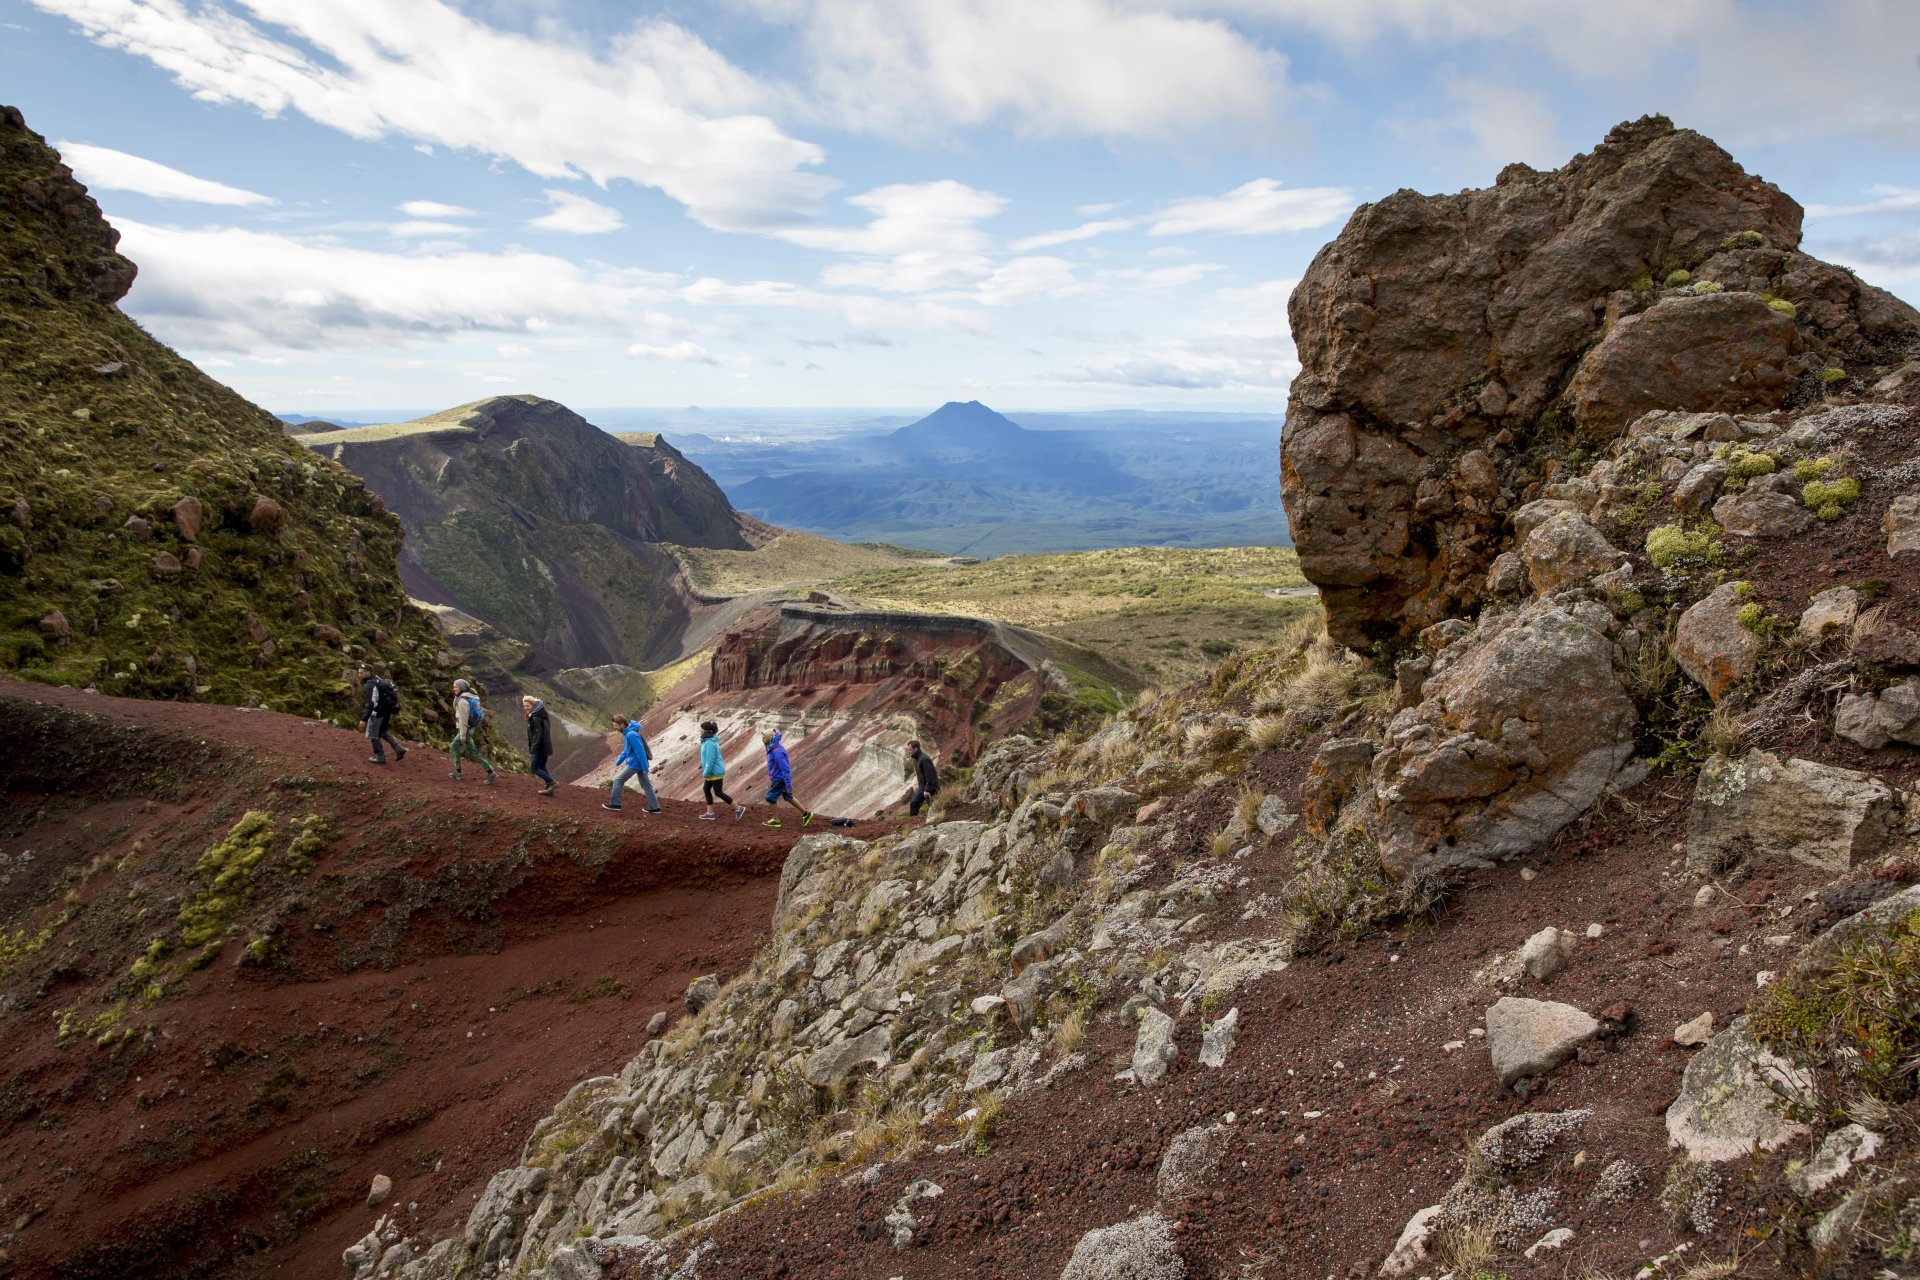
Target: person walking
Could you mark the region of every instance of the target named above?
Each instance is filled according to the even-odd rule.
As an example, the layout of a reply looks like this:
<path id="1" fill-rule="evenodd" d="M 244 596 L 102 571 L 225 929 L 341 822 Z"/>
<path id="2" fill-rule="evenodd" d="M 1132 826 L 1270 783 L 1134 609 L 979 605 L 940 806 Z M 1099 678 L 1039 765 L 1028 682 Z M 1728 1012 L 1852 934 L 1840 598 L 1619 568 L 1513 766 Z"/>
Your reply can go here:
<path id="1" fill-rule="evenodd" d="M 762 739 L 766 749 L 766 765 L 769 785 L 763 802 L 775 806 L 782 798 L 801 811 L 801 826 L 810 825 L 814 814 L 799 804 L 793 793 L 791 763 L 782 742 L 781 731 L 763 732 Z M 778 828 L 782 825 L 778 815 L 770 818 L 762 825 Z"/>
<path id="2" fill-rule="evenodd" d="M 909 798 L 909 815 L 917 818 L 923 805 L 930 807 L 933 797 L 937 795 L 941 785 L 937 769 L 930 755 L 925 752 L 918 741 L 909 741 L 905 749 L 909 768 L 913 775 L 914 787 Z"/>
<path id="3" fill-rule="evenodd" d="M 609 799 L 602 807 L 613 812 L 621 810 L 624 785 L 629 780 L 637 777 L 647 800 L 647 813 L 660 813 L 661 807 L 650 779 L 650 758 L 641 723 L 623 716 L 614 716 L 611 721 L 623 736 L 623 750 L 615 762 L 616 771 Z"/>
<path id="4" fill-rule="evenodd" d="M 528 749 L 531 762 L 531 773 L 545 784 L 537 795 L 548 796 L 555 794 L 555 780 L 545 766 L 552 753 L 552 740 L 550 715 L 542 700 L 529 696 L 523 696 L 521 702 L 526 721 Z"/>
<path id="5" fill-rule="evenodd" d="M 738 822 L 745 816 L 746 805 L 736 804 L 723 788 L 725 767 L 717 737 L 718 727 L 716 722 L 709 720 L 701 724 L 700 750 L 703 779 L 703 798 L 707 807 L 700 820 L 717 821 L 717 815 L 713 806 L 716 798 L 729 805 L 734 805 L 734 821 Z"/>
<path id="6" fill-rule="evenodd" d="M 482 754 L 478 741 L 478 730 L 485 714 L 477 694 L 466 679 L 455 679 L 452 688 L 454 699 L 455 731 L 450 747 L 453 766 L 450 776 L 457 781 L 462 777 L 461 765 L 463 757 L 470 757 L 482 765 L 486 773 L 485 782 L 490 785 L 498 779 L 493 764 Z"/>
<path id="7" fill-rule="evenodd" d="M 400 701 L 398 690 L 389 680 L 375 672 L 370 663 L 362 661 L 357 667 L 366 701 L 360 724 L 371 744 L 370 763 L 385 764 L 383 744 L 392 746 L 396 763 L 404 758 L 407 750 L 390 733 L 391 718 L 399 711 Z"/>

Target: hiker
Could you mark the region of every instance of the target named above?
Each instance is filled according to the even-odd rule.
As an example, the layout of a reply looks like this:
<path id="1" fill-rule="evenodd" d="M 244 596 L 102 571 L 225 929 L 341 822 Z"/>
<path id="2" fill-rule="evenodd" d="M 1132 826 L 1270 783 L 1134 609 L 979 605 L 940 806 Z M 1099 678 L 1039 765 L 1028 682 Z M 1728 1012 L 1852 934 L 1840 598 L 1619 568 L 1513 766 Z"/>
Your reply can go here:
<path id="1" fill-rule="evenodd" d="M 923 750 L 918 740 L 908 742 L 905 750 L 908 760 L 908 766 L 913 775 L 914 786 L 909 798 L 909 815 L 917 818 L 923 805 L 930 807 L 933 797 L 937 795 L 941 785 L 937 769 L 930 755 Z"/>
<path id="2" fill-rule="evenodd" d="M 717 737 L 718 727 L 716 722 L 710 720 L 702 723 L 700 745 L 703 780 L 703 798 L 707 807 L 700 820 L 716 821 L 718 817 L 713 806 L 715 798 L 735 807 L 734 821 L 738 822 L 745 816 L 746 805 L 736 804 L 723 788 L 725 768 Z"/>
<path id="3" fill-rule="evenodd" d="M 542 700 L 531 696 L 523 696 L 521 700 L 523 713 L 526 720 L 528 749 L 531 760 L 531 773 L 545 784 L 537 795 L 548 796 L 555 794 L 555 781 L 545 766 L 552 753 L 552 740 L 550 716 Z"/>
<path id="4" fill-rule="evenodd" d="M 616 771 L 609 800 L 601 805 L 605 810 L 621 811 L 623 787 L 628 780 L 637 777 L 648 802 L 647 813 L 660 813 L 661 808 L 650 779 L 650 758 L 641 723 L 624 716 L 614 716 L 611 721 L 623 736 L 623 750 L 615 762 Z"/>
<path id="5" fill-rule="evenodd" d="M 491 786 L 497 779 L 495 769 L 482 753 L 477 740 L 478 729 L 485 716 L 479 697 L 466 679 L 456 679 L 453 683 L 455 718 L 455 733 L 450 746 L 453 768 L 450 776 L 456 780 L 462 779 L 461 764 L 463 757 L 471 757 L 482 765 L 486 773 L 485 782 Z"/>
<path id="6" fill-rule="evenodd" d="M 375 672 L 370 664 L 362 661 L 357 668 L 367 700 L 360 724 L 371 744 L 372 753 L 369 763 L 386 764 L 383 745 L 391 745 L 396 763 L 404 758 L 407 750 L 390 733 L 391 720 L 401 707 L 398 690 L 389 680 Z"/>
<path id="7" fill-rule="evenodd" d="M 802 813 L 802 826 L 810 825 L 814 814 L 799 804 L 793 794 L 791 765 L 779 731 L 763 732 L 762 740 L 766 747 L 766 764 L 769 784 L 763 802 L 775 806 L 783 798 Z M 772 816 L 763 825 L 779 828 L 782 824 L 778 816 Z"/>

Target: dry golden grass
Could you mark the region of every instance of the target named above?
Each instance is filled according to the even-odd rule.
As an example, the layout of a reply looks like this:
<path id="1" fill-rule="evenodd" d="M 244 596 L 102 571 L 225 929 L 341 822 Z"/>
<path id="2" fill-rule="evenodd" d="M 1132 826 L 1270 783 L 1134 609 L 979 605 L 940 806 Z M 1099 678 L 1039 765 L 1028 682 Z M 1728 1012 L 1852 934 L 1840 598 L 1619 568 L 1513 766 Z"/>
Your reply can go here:
<path id="1" fill-rule="evenodd" d="M 1076 1010 L 1067 1013 L 1056 1023 L 1052 1038 L 1052 1047 L 1057 1058 L 1064 1058 L 1078 1049 L 1085 1041 L 1085 1027 L 1081 1014 Z"/>

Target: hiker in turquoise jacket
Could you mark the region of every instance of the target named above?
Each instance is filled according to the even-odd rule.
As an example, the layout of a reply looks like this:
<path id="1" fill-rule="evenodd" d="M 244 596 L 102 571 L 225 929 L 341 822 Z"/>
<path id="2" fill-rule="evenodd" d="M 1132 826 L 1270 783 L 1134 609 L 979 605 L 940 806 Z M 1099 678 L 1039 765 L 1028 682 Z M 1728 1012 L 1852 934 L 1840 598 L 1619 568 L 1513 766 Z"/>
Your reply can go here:
<path id="1" fill-rule="evenodd" d="M 803 827 L 812 823 L 813 813 L 801 806 L 794 796 L 792 785 L 792 772 L 788 755 L 782 743 L 782 732 L 774 731 L 761 735 L 766 748 L 766 763 L 769 785 L 763 802 L 775 806 L 782 798 L 801 811 Z M 780 819 L 776 816 L 768 819 L 764 825 L 771 827 L 782 826 Z"/>
<path id="2" fill-rule="evenodd" d="M 621 716 L 614 716 L 611 721 L 623 736 L 623 750 L 615 762 L 616 771 L 609 800 L 601 807 L 614 811 L 620 811 L 624 784 L 637 776 L 647 800 L 649 813 L 659 813 L 661 808 L 650 779 L 650 758 L 640 722 Z"/>
<path id="3" fill-rule="evenodd" d="M 718 818 L 713 806 L 716 798 L 728 804 L 735 804 L 723 787 L 725 767 L 717 737 L 718 727 L 715 721 L 702 722 L 700 745 L 703 780 L 703 797 L 707 808 L 699 817 L 703 820 L 714 821 Z M 737 823 L 746 813 L 745 804 L 736 804 L 734 818 Z"/>

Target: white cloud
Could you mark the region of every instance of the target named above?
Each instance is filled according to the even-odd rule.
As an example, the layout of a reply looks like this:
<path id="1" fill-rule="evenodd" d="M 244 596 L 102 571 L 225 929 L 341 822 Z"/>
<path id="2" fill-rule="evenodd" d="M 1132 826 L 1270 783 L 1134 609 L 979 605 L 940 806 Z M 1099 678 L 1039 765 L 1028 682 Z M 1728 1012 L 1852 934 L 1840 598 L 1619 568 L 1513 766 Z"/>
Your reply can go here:
<path id="1" fill-rule="evenodd" d="M 458 223 L 429 220 L 409 220 L 393 224 L 389 229 L 392 235 L 404 238 L 460 237 L 472 234 L 474 228 Z"/>
<path id="2" fill-rule="evenodd" d="M 1076 205 L 1075 212 L 1085 217 L 1096 218 L 1120 208 L 1124 202 L 1105 202 Z"/>
<path id="3" fill-rule="evenodd" d="M 824 114 L 850 127 L 891 136 L 915 136 L 944 125 L 968 126 L 1004 122 L 1023 132 L 1116 138 L 1171 137 L 1216 124 L 1257 131 L 1285 96 L 1285 60 L 1212 17 L 1175 15 L 1119 0 L 746 0 L 748 7 L 799 28 L 808 60 L 807 98 Z"/>
<path id="4" fill-rule="evenodd" d="M 824 158 L 819 146 L 789 136 L 759 111 L 771 100 L 765 90 L 692 34 L 664 21 L 643 22 L 605 42 L 492 29 L 441 0 L 366 5 L 349 0 L 243 0 L 245 12 L 216 0 L 190 6 L 184 0 L 30 0 L 36 7 L 71 18 L 95 42 L 147 59 L 203 101 L 245 104 L 269 116 L 292 109 L 357 139 L 394 137 L 495 156 L 546 179 L 587 177 L 602 185 L 619 178 L 660 189 L 707 226 L 757 231 L 809 218 L 832 183 L 810 169 Z"/>
<path id="5" fill-rule="evenodd" d="M 1090 221 L 1071 228 L 1029 236 L 1011 242 L 1009 247 L 1018 253 L 1086 240 L 1102 235 L 1129 229 L 1137 225 L 1138 219 L 1121 218 Z"/>
<path id="6" fill-rule="evenodd" d="M 1208 232 L 1239 235 L 1264 234 L 1308 230 L 1328 225 L 1349 213 L 1358 202 L 1352 191 L 1342 187 L 1284 188 L 1276 179 L 1264 178 L 1251 181 L 1218 197 L 1194 197 L 1173 201 L 1160 210 L 1147 234 L 1161 236 Z"/>
<path id="7" fill-rule="evenodd" d="M 1469 77 L 1449 84 L 1447 93 L 1456 108 L 1451 123 L 1471 140 L 1473 154 L 1481 166 L 1495 171 L 1509 163 L 1520 162 L 1542 169 L 1559 167 L 1572 152 L 1557 141 L 1554 114 L 1544 95 Z"/>
<path id="8" fill-rule="evenodd" d="M 761 280 L 733 283 L 709 277 L 693 281 L 678 290 L 681 299 L 697 305 L 752 307 L 799 310 L 837 318 L 859 330 L 886 332 L 908 329 L 922 331 L 983 333 L 989 328 L 985 316 L 978 311 L 945 301 L 929 300 L 909 301 L 805 288 L 786 281 Z"/>
<path id="9" fill-rule="evenodd" d="M 626 348 L 626 354 L 631 358 L 686 363 L 715 365 L 720 362 L 698 343 L 688 340 L 665 346 L 637 343 Z"/>
<path id="10" fill-rule="evenodd" d="M 564 190 L 549 188 L 543 192 L 551 207 L 550 212 L 529 220 L 527 226 L 545 230 L 580 235 L 609 233 L 620 229 L 625 225 L 618 210 Z"/>
<path id="11" fill-rule="evenodd" d="M 1212 291 L 1206 314 L 1212 318 L 1201 336 L 1140 343 L 1096 357 L 1066 374 L 1066 381 L 1186 390 L 1231 389 L 1270 391 L 1280 398 L 1300 368 L 1286 319 L 1286 302 L 1297 280 L 1278 279 Z"/>
<path id="12" fill-rule="evenodd" d="M 1837 263 L 1851 268 L 1870 283 L 1885 287 L 1920 284 L 1920 229 L 1906 229 L 1875 236 L 1863 236 L 1845 240 L 1822 242 L 1818 248 L 1819 255 Z"/>
<path id="13" fill-rule="evenodd" d="M 503 357 L 511 359 L 528 358 L 535 354 L 534 348 L 525 344 L 503 343 L 496 346 L 497 352 Z"/>
<path id="14" fill-rule="evenodd" d="M 1014 305 L 1069 297 L 1084 291 L 1085 287 L 1075 276 L 1072 265 L 1063 259 L 1050 256 L 1025 256 L 1012 259 L 994 269 L 976 288 L 975 295 L 985 306 Z"/>
<path id="15" fill-rule="evenodd" d="M 542 333 L 556 326 L 619 327 L 641 300 L 657 296 L 662 280 L 639 273 L 591 272 L 563 258 L 524 252 L 386 253 L 235 228 L 167 229 L 121 219 L 122 248 L 142 268 L 127 308 L 177 345 L 204 351 L 341 348 L 450 338 L 473 333 L 516 335 Z"/>
<path id="16" fill-rule="evenodd" d="M 118 150 L 61 140 L 54 145 L 71 169 L 89 187 L 126 191 L 155 198 L 228 206 L 255 206 L 275 203 L 266 195 L 191 175 L 162 164 Z"/>
<path id="17" fill-rule="evenodd" d="M 856 261 L 829 266 L 822 274 L 822 284 L 908 294 L 968 285 L 985 277 L 992 269 L 987 256 L 988 238 L 977 224 L 998 214 L 1008 203 L 1004 198 L 950 179 L 930 182 L 884 186 L 849 198 L 848 203 L 873 215 L 867 225 L 851 227 L 795 227 L 777 232 L 780 238 L 799 245 L 853 255 Z"/>
<path id="18" fill-rule="evenodd" d="M 1869 201 L 1849 204 L 1812 204 L 1805 207 L 1806 216 L 1811 219 L 1824 219 L 1859 215 L 1920 210 L 1920 189 L 1902 187 L 1885 184 L 1877 184 L 1868 190 L 1875 198 Z"/>
<path id="19" fill-rule="evenodd" d="M 398 210 L 412 218 L 423 219 L 436 219 L 463 218 L 475 216 L 475 211 L 461 206 L 429 200 L 410 200 L 397 206 Z"/>

